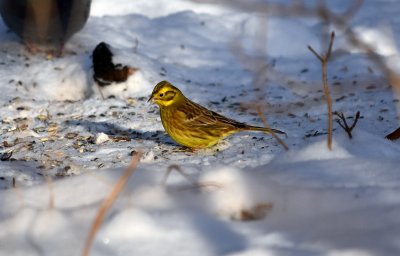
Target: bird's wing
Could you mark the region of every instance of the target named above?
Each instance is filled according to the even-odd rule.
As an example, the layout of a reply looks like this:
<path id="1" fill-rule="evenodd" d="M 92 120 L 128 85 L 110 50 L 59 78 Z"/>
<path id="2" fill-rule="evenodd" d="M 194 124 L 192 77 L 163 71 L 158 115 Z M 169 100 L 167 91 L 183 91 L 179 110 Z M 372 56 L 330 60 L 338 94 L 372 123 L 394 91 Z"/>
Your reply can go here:
<path id="1" fill-rule="evenodd" d="M 229 128 L 233 129 L 239 128 L 246 125 L 236 121 L 223 116 L 213 111 L 209 110 L 198 104 L 190 101 L 188 101 L 186 105 L 182 109 L 178 109 L 179 114 L 184 116 L 183 120 L 185 120 L 186 125 L 193 127 L 200 127 L 198 126 L 206 127 L 209 129 L 225 129 Z M 190 111 L 186 110 L 190 109 Z"/>

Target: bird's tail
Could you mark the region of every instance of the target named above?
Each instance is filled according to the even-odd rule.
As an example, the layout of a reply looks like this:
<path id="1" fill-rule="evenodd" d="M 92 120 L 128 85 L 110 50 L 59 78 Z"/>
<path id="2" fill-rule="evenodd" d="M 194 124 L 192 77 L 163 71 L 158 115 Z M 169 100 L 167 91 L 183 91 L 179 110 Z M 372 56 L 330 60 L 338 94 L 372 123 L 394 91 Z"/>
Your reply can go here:
<path id="1" fill-rule="evenodd" d="M 286 136 L 288 135 L 284 132 L 276 129 L 272 129 L 263 127 L 253 126 L 247 125 L 244 130 L 257 131 L 261 131 L 267 133 L 271 133 L 271 129 L 274 133 L 279 134 L 284 134 Z"/>

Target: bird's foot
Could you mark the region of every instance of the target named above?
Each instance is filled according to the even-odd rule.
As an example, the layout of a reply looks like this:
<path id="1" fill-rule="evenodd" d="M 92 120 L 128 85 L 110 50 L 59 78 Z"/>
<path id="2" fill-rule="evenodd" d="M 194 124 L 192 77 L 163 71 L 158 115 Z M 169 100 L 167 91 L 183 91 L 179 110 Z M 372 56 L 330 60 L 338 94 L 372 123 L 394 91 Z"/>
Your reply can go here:
<path id="1" fill-rule="evenodd" d="M 56 57 L 62 57 L 65 53 L 63 44 L 40 45 L 28 40 L 24 41 L 25 46 L 27 51 L 28 52 L 33 55 L 40 54 L 44 54 L 47 60 L 51 60 L 55 58 Z"/>

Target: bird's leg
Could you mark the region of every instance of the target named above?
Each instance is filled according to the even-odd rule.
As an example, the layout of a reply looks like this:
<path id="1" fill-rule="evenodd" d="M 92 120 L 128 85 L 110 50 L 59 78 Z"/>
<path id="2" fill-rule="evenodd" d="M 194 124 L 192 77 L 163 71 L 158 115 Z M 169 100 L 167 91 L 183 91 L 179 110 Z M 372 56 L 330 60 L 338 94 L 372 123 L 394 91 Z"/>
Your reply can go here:
<path id="1" fill-rule="evenodd" d="M 59 45 L 55 44 L 55 46 L 54 53 L 56 57 L 62 57 L 64 53 L 64 43 L 60 42 Z"/>
<path id="2" fill-rule="evenodd" d="M 26 40 L 23 42 L 25 46 L 27 51 L 32 54 L 35 54 L 39 52 L 39 48 L 34 43 L 29 40 Z"/>

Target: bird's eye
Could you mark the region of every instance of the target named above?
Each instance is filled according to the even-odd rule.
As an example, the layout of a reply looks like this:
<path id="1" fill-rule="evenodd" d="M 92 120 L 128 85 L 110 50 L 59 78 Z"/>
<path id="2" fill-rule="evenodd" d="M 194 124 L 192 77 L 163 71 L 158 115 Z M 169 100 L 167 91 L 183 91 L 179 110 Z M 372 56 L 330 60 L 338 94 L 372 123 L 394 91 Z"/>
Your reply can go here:
<path id="1" fill-rule="evenodd" d="M 159 96 L 162 97 L 165 95 L 162 93 L 160 93 Z"/>

